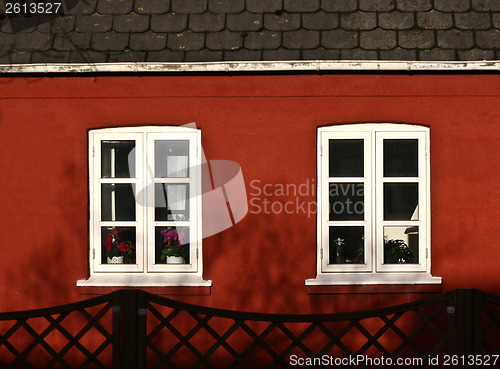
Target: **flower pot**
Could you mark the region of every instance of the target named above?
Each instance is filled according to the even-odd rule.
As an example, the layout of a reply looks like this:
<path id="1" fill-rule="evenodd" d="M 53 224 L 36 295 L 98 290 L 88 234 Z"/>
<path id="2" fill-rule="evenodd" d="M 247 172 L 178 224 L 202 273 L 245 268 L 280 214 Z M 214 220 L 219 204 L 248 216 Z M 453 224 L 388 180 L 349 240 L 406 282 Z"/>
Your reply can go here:
<path id="1" fill-rule="evenodd" d="M 114 256 L 111 258 L 107 257 L 107 263 L 110 264 L 123 264 L 124 262 L 124 256 Z"/>
<path id="2" fill-rule="evenodd" d="M 175 256 L 167 256 L 166 259 L 166 263 L 169 264 L 184 264 L 185 262 L 185 261 L 184 257 L 180 256 L 179 257 Z"/>

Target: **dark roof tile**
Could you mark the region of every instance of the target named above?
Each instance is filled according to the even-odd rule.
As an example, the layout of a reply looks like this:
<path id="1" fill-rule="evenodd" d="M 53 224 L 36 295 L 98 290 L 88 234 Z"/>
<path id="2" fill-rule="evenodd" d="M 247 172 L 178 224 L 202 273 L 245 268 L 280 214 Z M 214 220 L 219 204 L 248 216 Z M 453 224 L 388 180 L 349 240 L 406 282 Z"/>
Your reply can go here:
<path id="1" fill-rule="evenodd" d="M 105 63 L 108 58 L 108 53 L 100 51 L 93 51 L 89 50 L 83 51 L 77 50 L 79 51 L 74 51 L 70 52 L 69 61 L 71 63 Z"/>
<path id="2" fill-rule="evenodd" d="M 0 63 L 5 64 L 13 64 L 30 63 L 32 55 L 32 53 L 30 52 L 11 51 L 7 52 L 1 52 L 0 55 Z"/>
<path id="3" fill-rule="evenodd" d="M 108 55 L 108 62 L 142 62 L 146 61 L 146 52 L 140 52 L 128 50 L 123 51 L 125 52 L 117 51 L 110 51 Z"/>
<path id="4" fill-rule="evenodd" d="M 239 61 L 243 60 L 252 61 L 258 61 L 262 59 L 262 50 L 255 50 L 239 49 L 241 50 L 236 50 L 224 51 L 224 60 L 233 61 Z"/>
<path id="5" fill-rule="evenodd" d="M 340 50 L 336 49 L 335 49 L 316 48 L 318 49 L 308 50 L 303 50 L 302 55 L 304 60 L 338 60 L 340 57 Z"/>
<path id="6" fill-rule="evenodd" d="M 130 49 L 136 51 L 162 50 L 166 47 L 167 39 L 167 35 L 164 33 L 156 33 L 149 31 L 142 33 L 137 33 L 131 34 L 130 39 Z"/>
<path id="7" fill-rule="evenodd" d="M 118 33 L 114 31 L 110 31 L 103 33 L 97 33 L 93 34 L 91 42 L 91 48 L 98 51 L 107 51 L 111 50 L 116 51 L 124 50 L 128 48 L 129 42 L 129 33 Z"/>
<path id="8" fill-rule="evenodd" d="M 411 11 L 415 12 L 428 11 L 432 9 L 433 5 L 433 4 L 432 0 L 396 0 L 396 8 L 402 11 Z"/>
<path id="9" fill-rule="evenodd" d="M 16 40 L 15 49 L 18 51 L 48 51 L 52 46 L 53 35 L 37 32 L 30 33 L 21 33 L 16 35 Z"/>
<path id="10" fill-rule="evenodd" d="M 474 37 L 472 31 L 458 30 L 443 30 L 437 31 L 437 42 L 438 46 L 444 49 L 471 49 L 474 45 Z"/>
<path id="11" fill-rule="evenodd" d="M 255 31 L 260 30 L 263 26 L 263 14 L 258 14 L 246 12 L 243 12 L 239 14 L 227 14 L 226 25 L 227 29 L 231 31 Z"/>
<path id="12" fill-rule="evenodd" d="M 283 10 L 282 9 L 282 0 L 246 0 L 246 10 L 255 13 L 269 13 Z"/>
<path id="13" fill-rule="evenodd" d="M 244 38 L 244 45 L 246 49 L 253 50 L 257 50 L 261 49 L 263 50 L 270 49 L 276 49 L 280 47 L 281 43 L 281 34 L 277 32 L 263 31 L 259 32 L 251 32 L 247 34 Z"/>
<path id="14" fill-rule="evenodd" d="M 191 31 L 196 32 L 214 32 L 223 30 L 225 26 L 225 16 L 222 14 L 214 14 L 208 12 L 201 14 L 195 14 L 189 15 L 188 27 Z"/>
<path id="15" fill-rule="evenodd" d="M 38 29 L 39 23 L 37 19 L 32 17 L 30 18 L 25 18 L 15 17 L 10 19 L 4 20 L 4 23 L 2 24 L 1 31 L 4 33 L 14 33 L 18 34 L 23 33 L 32 33 Z"/>
<path id="16" fill-rule="evenodd" d="M 348 31 L 341 29 L 330 31 L 323 31 L 321 41 L 322 46 L 329 49 L 351 49 L 355 48 L 359 46 L 359 36 L 358 32 L 354 31 Z"/>
<path id="17" fill-rule="evenodd" d="M 0 51 L 5 52 L 13 50 L 16 42 L 16 35 L 12 34 L 6 34 L 1 36 L 0 39 Z"/>
<path id="18" fill-rule="evenodd" d="M 300 28 L 301 18 L 299 14 L 289 13 L 283 13 L 278 15 L 274 14 L 264 14 L 264 28 L 271 31 L 289 31 L 296 30 Z"/>
<path id="19" fill-rule="evenodd" d="M 181 32 L 186 30 L 188 21 L 188 15 L 184 14 L 178 14 L 171 13 L 163 15 L 151 15 L 151 30 L 155 32 Z"/>
<path id="20" fill-rule="evenodd" d="M 272 50 L 264 50 L 263 53 L 263 60 L 300 60 L 301 51 L 299 50 L 291 50 L 280 48 L 282 49 Z"/>
<path id="21" fill-rule="evenodd" d="M 172 50 L 183 51 L 187 51 L 200 50 L 204 47 L 205 37 L 205 33 L 194 33 L 190 31 L 185 31 L 181 33 L 172 33 L 168 34 L 167 47 Z"/>
<path id="22" fill-rule="evenodd" d="M 430 49 L 420 50 L 418 52 L 418 59 L 424 61 L 434 61 L 453 60 L 457 57 L 455 51 L 451 50 L 445 50 L 438 48 L 432 48 L 434 49 Z"/>
<path id="23" fill-rule="evenodd" d="M 85 50 L 89 49 L 91 41 L 92 35 L 88 33 L 71 32 L 66 34 L 55 34 L 54 38 L 53 50 L 68 51 Z"/>
<path id="24" fill-rule="evenodd" d="M 458 59 L 461 60 L 494 60 L 495 58 L 495 51 L 492 49 L 488 50 L 484 50 L 476 48 L 470 50 L 458 51 Z"/>
<path id="25" fill-rule="evenodd" d="M 394 0 L 359 0 L 359 6 L 360 10 L 367 11 L 386 12 L 394 10 L 396 5 Z"/>
<path id="26" fill-rule="evenodd" d="M 221 32 L 211 33 L 206 34 L 206 43 L 207 49 L 212 50 L 237 50 L 243 47 L 243 37 L 241 33 L 230 32 L 226 30 Z"/>
<path id="27" fill-rule="evenodd" d="M 461 12 L 468 11 L 470 8 L 470 0 L 434 0 L 436 10 L 448 12 Z"/>
<path id="28" fill-rule="evenodd" d="M 361 48 L 368 50 L 377 49 L 392 49 L 397 46 L 396 37 L 396 31 L 377 29 L 370 31 L 360 31 L 360 44 Z"/>
<path id="29" fill-rule="evenodd" d="M 415 29 L 413 30 L 406 30 L 398 32 L 399 44 L 402 48 L 409 49 L 429 49 L 435 46 L 435 38 L 434 31 L 426 30 Z"/>
<path id="30" fill-rule="evenodd" d="M 139 15 L 135 13 L 131 13 L 126 15 L 119 15 L 114 17 L 113 29 L 118 32 L 144 32 L 149 29 L 150 15 Z"/>
<path id="31" fill-rule="evenodd" d="M 91 14 L 95 12 L 97 7 L 97 4 L 98 0 L 96 0 L 81 0 L 77 2 L 76 6 L 70 7 L 66 7 L 66 2 L 63 2 L 64 12 L 64 14 Z M 113 5 L 117 5 L 116 1 Z M 107 1 L 105 0 L 99 0 L 100 1 Z"/>
<path id="32" fill-rule="evenodd" d="M 215 13 L 229 14 L 232 13 L 238 13 L 242 12 L 245 8 L 245 0 L 208 0 L 208 8 L 210 12 Z"/>
<path id="33" fill-rule="evenodd" d="M 151 51 L 147 52 L 147 56 L 146 61 L 151 62 L 183 62 L 185 58 L 185 51 L 175 51 L 166 49 L 159 51 Z"/>
<path id="34" fill-rule="evenodd" d="M 415 17 L 414 13 L 404 12 L 394 11 L 396 12 L 384 13 L 378 13 L 378 23 L 380 28 L 387 29 L 409 29 L 414 27 L 415 23 Z"/>
<path id="35" fill-rule="evenodd" d="M 214 51 L 203 49 L 204 50 L 194 51 L 190 51 L 186 52 L 185 59 L 186 62 L 192 62 L 197 61 L 201 59 L 210 62 L 220 61 L 223 60 L 223 52 L 221 51 Z"/>
<path id="36" fill-rule="evenodd" d="M 472 8 L 478 11 L 488 11 L 486 12 L 493 11 L 500 11 L 500 1 L 496 0 L 472 0 Z"/>
<path id="37" fill-rule="evenodd" d="M 465 13 L 457 13 L 454 15 L 455 21 L 455 26 L 460 29 L 473 29 L 478 30 L 487 29 L 491 28 L 491 19 L 490 14 L 486 13 L 478 12 L 469 12 Z"/>
<path id="38" fill-rule="evenodd" d="M 323 10 L 330 12 L 350 12 L 354 11 L 358 9 L 357 0 L 322 0 L 321 2 L 321 6 Z"/>
<path id="39" fill-rule="evenodd" d="M 98 3 L 96 9 L 98 13 L 103 14 L 109 14 L 114 15 L 127 14 L 131 12 L 133 8 L 134 0 L 98 0 Z M 79 3 L 83 3 L 86 1 L 79 1 Z M 80 12 L 76 13 L 80 15 Z M 92 2 L 91 0 L 88 1 Z"/>
<path id="40" fill-rule="evenodd" d="M 500 30 L 494 29 L 490 29 L 492 30 L 482 31 L 477 31 L 476 34 L 476 38 L 477 46 L 480 48 L 487 49 L 496 48 L 500 48 Z"/>
<path id="41" fill-rule="evenodd" d="M 359 11 L 351 13 L 345 13 L 340 15 L 340 24 L 342 28 L 349 30 L 367 30 L 374 29 L 377 25 L 377 14 L 373 12 L 364 12 Z"/>
<path id="42" fill-rule="evenodd" d="M 417 23 L 419 27 L 426 29 L 448 29 L 452 27 L 453 23 L 452 14 L 448 13 L 439 12 L 435 10 L 432 10 L 428 12 L 418 13 L 417 16 Z"/>
<path id="43" fill-rule="evenodd" d="M 50 21 L 44 23 L 40 23 L 37 28 L 38 31 L 44 33 L 62 33 L 69 32 L 73 31 L 76 23 L 77 15 L 66 15 L 68 16 L 63 16 L 55 18 Z"/>
<path id="44" fill-rule="evenodd" d="M 377 51 L 369 50 L 371 51 L 360 49 L 344 49 L 346 50 L 341 50 L 341 59 L 350 60 L 375 60 L 379 58 L 378 56 L 378 52 Z"/>
<path id="45" fill-rule="evenodd" d="M 258 50 L 238 49 L 240 50 L 229 51 L 225 51 L 224 54 L 224 60 L 231 61 L 260 61 L 262 58 L 262 50 Z"/>
<path id="46" fill-rule="evenodd" d="M 69 59 L 70 51 L 62 51 L 50 50 L 43 52 L 33 52 L 31 59 L 31 63 L 61 63 L 65 62 Z"/>
<path id="47" fill-rule="evenodd" d="M 302 23 L 304 28 L 312 30 L 331 30 L 337 28 L 339 25 L 339 15 L 336 13 L 321 12 L 316 13 L 312 14 L 302 14 Z"/>
<path id="48" fill-rule="evenodd" d="M 206 0 L 172 0 L 171 7 L 172 12 L 176 13 L 191 14 L 202 13 L 206 11 L 208 5 Z"/>
<path id="49" fill-rule="evenodd" d="M 13 33 L 14 33 L 12 29 L 11 22 L 8 20 L 10 19 L 5 18 L 4 20 L 0 21 L 0 32 L 4 34 Z M 35 25 L 31 31 L 32 32 L 36 30 Z"/>
<path id="50" fill-rule="evenodd" d="M 314 49 L 318 47 L 320 43 L 320 31 L 298 30 L 299 31 L 287 32 L 283 33 L 283 46 L 288 49 Z"/>
<path id="51" fill-rule="evenodd" d="M 320 8 L 320 0 L 284 0 L 283 9 L 288 12 L 298 12 L 302 13 L 307 12 L 317 12 Z"/>
<path id="52" fill-rule="evenodd" d="M 75 15 L 76 19 L 75 30 L 79 32 L 93 33 L 106 32 L 111 30 L 113 22 L 113 15 L 103 15 L 96 13 L 92 14 L 86 15 Z"/>
<path id="53" fill-rule="evenodd" d="M 138 14 L 150 14 L 148 15 L 157 14 L 163 14 L 167 13 L 170 9 L 170 0 L 135 0 L 133 8 L 133 11 Z"/>
<path id="54" fill-rule="evenodd" d="M 416 60 L 417 56 L 417 50 L 412 50 L 399 48 L 395 48 L 391 50 L 380 50 L 380 58 L 384 60 Z"/>

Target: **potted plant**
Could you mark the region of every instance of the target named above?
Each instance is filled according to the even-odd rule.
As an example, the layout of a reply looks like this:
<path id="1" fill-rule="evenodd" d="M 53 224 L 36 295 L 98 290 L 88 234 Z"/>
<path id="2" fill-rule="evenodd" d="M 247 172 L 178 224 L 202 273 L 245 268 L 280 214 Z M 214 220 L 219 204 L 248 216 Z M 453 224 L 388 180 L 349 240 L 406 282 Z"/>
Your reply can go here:
<path id="1" fill-rule="evenodd" d="M 187 234 L 187 230 L 180 231 L 178 232 L 176 228 L 171 228 L 162 230 L 161 233 L 163 236 L 163 246 L 161 252 L 161 260 L 169 264 L 184 264 L 188 256 L 188 248 L 185 242 Z"/>
<path id="2" fill-rule="evenodd" d="M 384 238 L 384 263 L 389 264 L 399 264 L 412 263 L 413 261 L 414 255 L 407 244 L 401 239 L 396 239 L 396 240 Z"/>
<path id="3" fill-rule="evenodd" d="M 110 234 L 109 232 L 105 240 L 105 244 L 107 260 L 107 264 L 120 264 L 129 263 L 131 259 L 135 259 L 135 249 L 131 241 L 124 241 L 120 240 L 120 231 L 115 229 Z"/>

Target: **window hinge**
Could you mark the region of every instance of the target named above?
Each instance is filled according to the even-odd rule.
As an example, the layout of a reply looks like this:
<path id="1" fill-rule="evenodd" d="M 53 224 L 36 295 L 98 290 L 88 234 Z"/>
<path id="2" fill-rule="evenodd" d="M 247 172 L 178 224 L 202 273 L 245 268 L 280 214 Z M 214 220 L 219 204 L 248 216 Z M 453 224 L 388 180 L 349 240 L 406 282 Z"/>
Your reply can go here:
<path id="1" fill-rule="evenodd" d="M 93 259 L 95 259 L 95 249 L 94 248 L 92 253 L 93 255 Z"/>
<path id="2" fill-rule="evenodd" d="M 323 156 L 323 147 L 321 144 L 320 149 L 320 156 Z"/>
<path id="3" fill-rule="evenodd" d="M 92 157 L 95 157 L 95 149 L 93 146 L 92 151 Z"/>
<path id="4" fill-rule="evenodd" d="M 196 257 L 198 260 L 199 256 L 199 250 L 197 247 L 196 252 Z"/>
<path id="5" fill-rule="evenodd" d="M 429 253 L 429 249 L 427 247 L 426 252 L 426 259 L 430 256 L 428 255 Z"/>
<path id="6" fill-rule="evenodd" d="M 320 249 L 320 258 L 323 259 L 323 249 Z"/>
<path id="7" fill-rule="evenodd" d="M 428 147 L 426 144 L 425 149 L 425 156 L 428 156 Z"/>

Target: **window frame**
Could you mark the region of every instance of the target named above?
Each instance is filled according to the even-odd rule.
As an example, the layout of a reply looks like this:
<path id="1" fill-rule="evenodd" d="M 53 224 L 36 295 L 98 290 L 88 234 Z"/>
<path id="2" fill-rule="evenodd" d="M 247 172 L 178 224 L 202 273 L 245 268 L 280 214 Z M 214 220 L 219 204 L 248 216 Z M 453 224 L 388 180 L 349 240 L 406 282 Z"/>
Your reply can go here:
<path id="1" fill-rule="evenodd" d="M 344 124 L 318 128 L 317 137 L 317 196 L 318 200 L 317 225 L 317 275 L 315 279 L 306 279 L 306 285 L 341 285 L 364 284 L 441 284 L 441 278 L 431 276 L 430 207 L 430 152 L 429 147 L 430 131 L 428 127 L 417 125 L 386 123 L 362 123 L 360 124 Z M 399 222 L 383 220 L 383 159 L 383 138 L 418 138 L 419 146 L 418 158 L 419 162 L 419 228 L 419 264 L 403 264 L 383 265 L 383 235 L 383 226 Z M 329 226 L 339 223 L 346 225 L 365 225 L 365 264 L 329 264 Z M 329 221 L 329 182 L 364 182 L 365 217 L 363 221 Z M 364 177 L 329 177 L 329 142 L 330 138 L 351 139 L 364 139 Z M 410 180 L 404 176 L 394 182 Z M 399 223 L 413 223 L 415 221 L 404 221 Z M 384 180 L 392 182 L 393 178 Z"/>
<path id="2" fill-rule="evenodd" d="M 202 166 L 201 129 L 177 126 L 143 126 L 139 127 L 120 127 L 90 130 L 88 134 L 89 152 L 89 262 L 90 278 L 77 281 L 77 286 L 211 286 L 213 282 L 203 280 L 202 273 L 203 268 L 202 237 Z M 180 140 L 189 140 L 189 174 L 188 178 L 165 179 L 164 182 L 189 183 L 189 221 L 155 221 L 154 216 L 154 184 L 163 182 L 154 180 L 154 144 L 156 140 Z M 187 264 L 178 265 L 172 264 L 154 264 L 155 240 L 154 236 L 155 225 L 174 226 L 190 226 L 190 259 Z M 100 220 L 101 208 L 101 183 L 135 183 L 135 192 L 136 221 L 123 222 L 104 222 Z M 136 264 L 101 264 L 101 226 L 112 225 L 116 227 L 127 225 L 136 227 Z M 135 139 L 135 178 L 101 178 L 101 142 L 105 140 L 128 140 Z"/>

